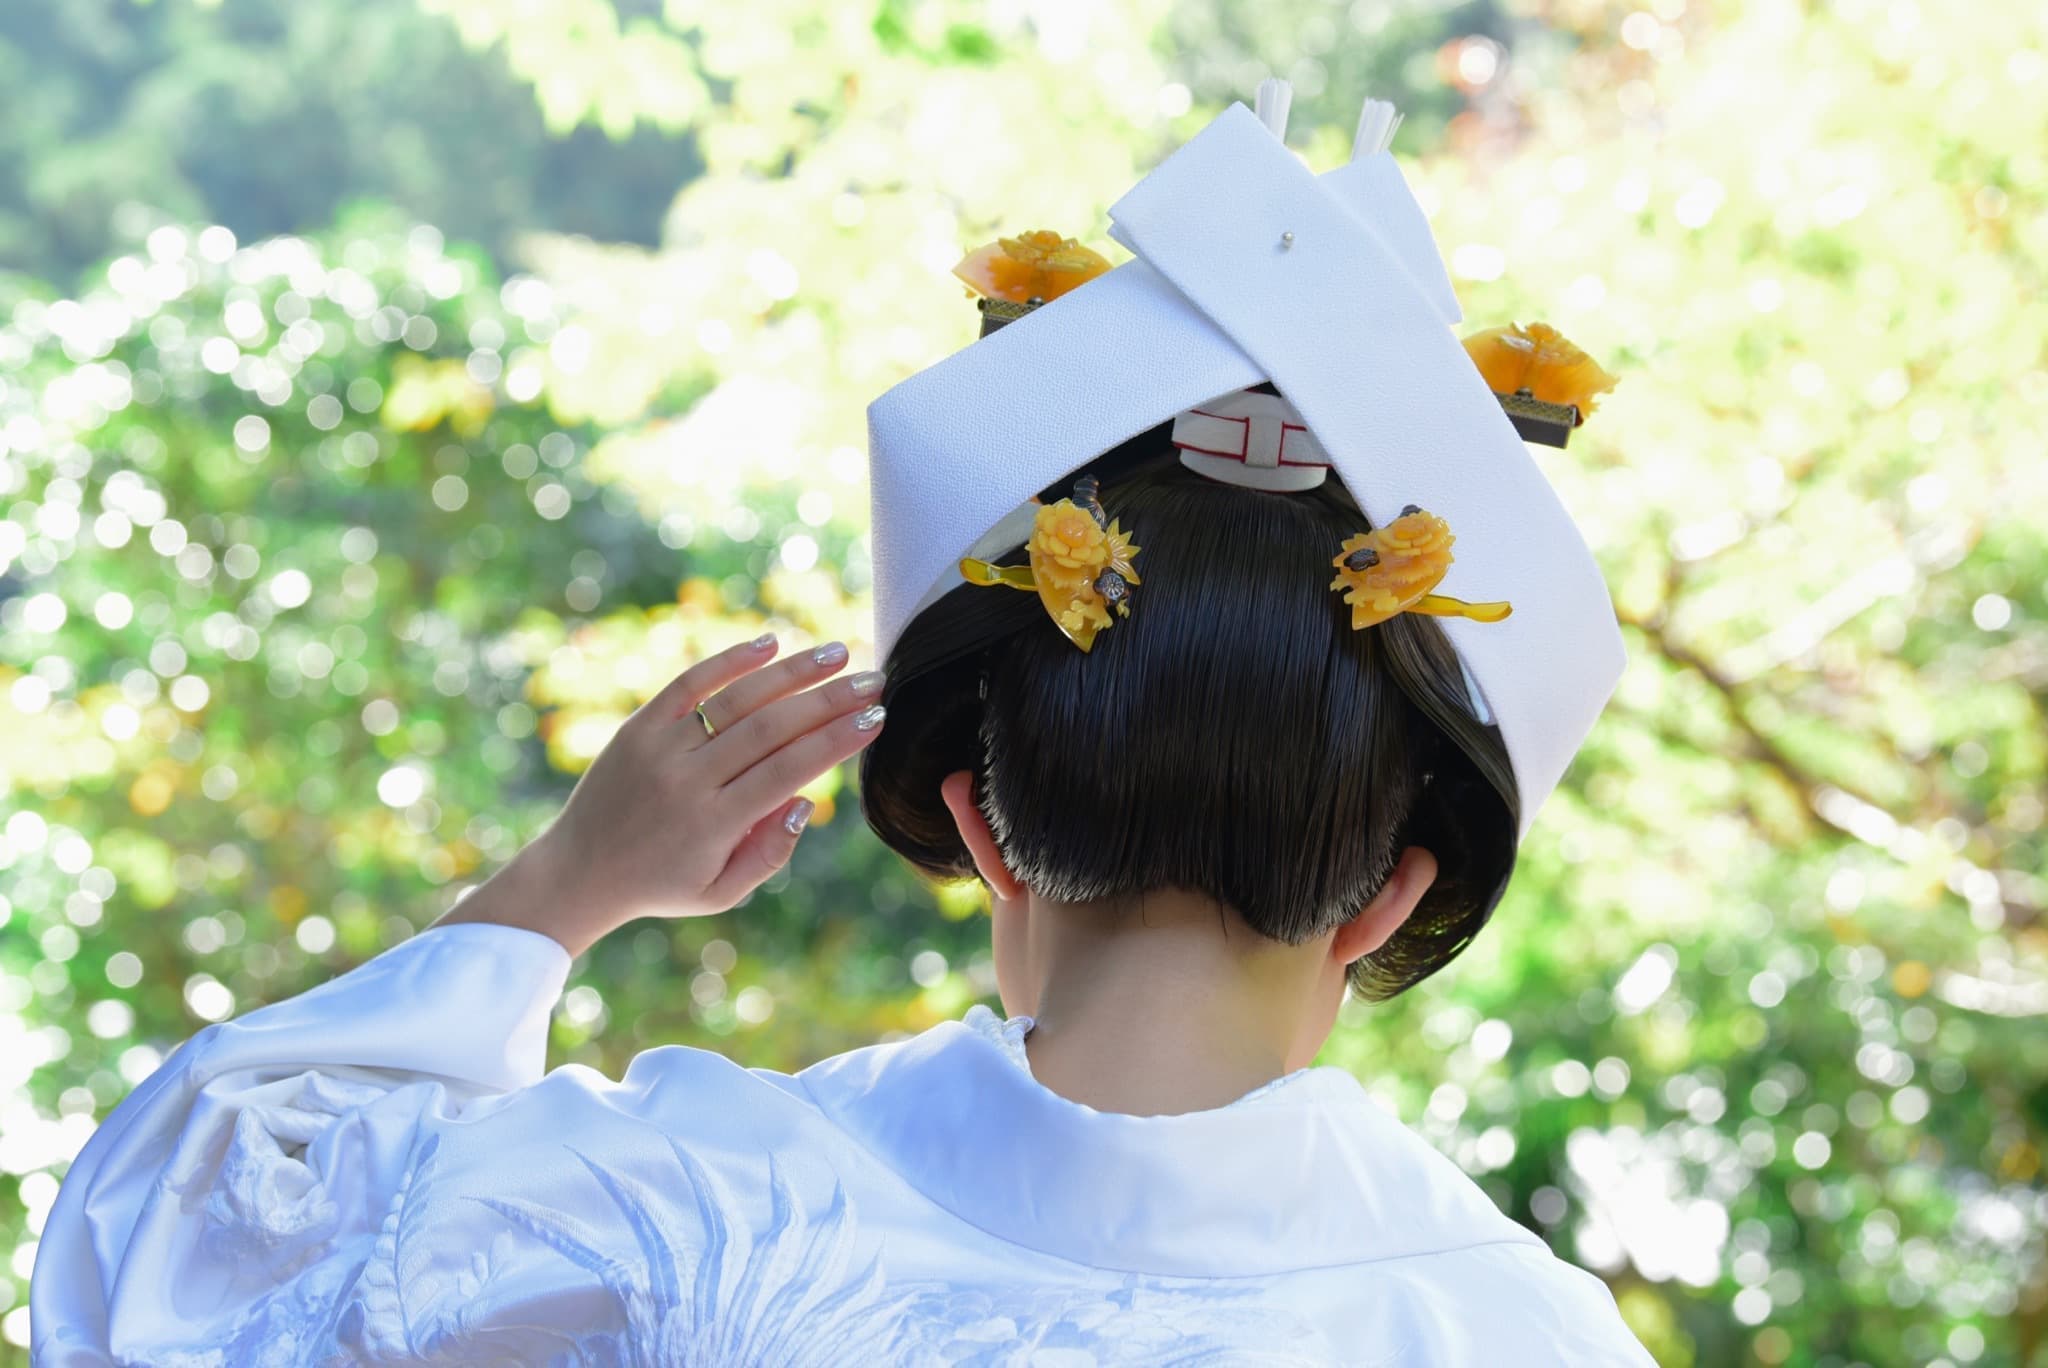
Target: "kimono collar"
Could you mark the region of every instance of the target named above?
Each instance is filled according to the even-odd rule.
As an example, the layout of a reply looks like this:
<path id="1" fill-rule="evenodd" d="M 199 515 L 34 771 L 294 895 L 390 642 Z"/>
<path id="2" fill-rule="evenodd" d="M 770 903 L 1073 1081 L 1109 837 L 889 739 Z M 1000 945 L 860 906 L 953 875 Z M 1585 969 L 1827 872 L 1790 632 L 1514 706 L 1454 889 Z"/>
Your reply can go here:
<path id="1" fill-rule="evenodd" d="M 955 1020 L 904 1041 L 859 1049 L 823 1061 L 795 1076 L 825 1114 L 913 1188 L 964 1221 L 1014 1244 L 1093 1267 L 1165 1276 L 1246 1276 L 1433 1253 L 1498 1241 L 1542 1242 L 1499 1211 L 1470 1178 L 1372 1099 L 1349 1073 L 1330 1067 L 1311 1068 L 1225 1107 L 1173 1116 L 1138 1116 L 1106 1112 L 1060 1097 L 1003 1056 L 1000 1045 Z"/>

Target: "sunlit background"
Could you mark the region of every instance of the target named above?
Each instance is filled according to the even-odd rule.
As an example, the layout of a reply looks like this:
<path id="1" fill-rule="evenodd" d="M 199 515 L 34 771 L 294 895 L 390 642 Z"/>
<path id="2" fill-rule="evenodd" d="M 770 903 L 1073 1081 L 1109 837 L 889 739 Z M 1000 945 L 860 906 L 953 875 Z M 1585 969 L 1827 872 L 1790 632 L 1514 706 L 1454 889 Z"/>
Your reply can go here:
<path id="1" fill-rule="evenodd" d="M 1388 1006 L 1349 1005 L 1329 1051 L 1561 1253 L 1607 1277 L 1629 1322 L 1663 1365 L 2048 1364 L 2048 1045 L 2043 862 L 2048 620 L 2048 22 L 2034 5 L 1789 0 L 1355 0 L 800 0 L 71 0 L 0 6 L 0 1243 L 0 1355 L 25 1355 L 27 1276 L 63 1168 L 108 1110 L 193 1031 L 307 987 L 413 934 L 541 829 L 620 719 L 694 656 L 773 626 L 790 645 L 843 636 L 869 665 L 863 405 L 894 381 L 969 343 L 977 318 L 950 266 L 996 234 L 1056 227 L 1110 255 L 1105 208 L 1161 157 L 1270 74 L 1293 81 L 1292 143 L 1318 171 L 1342 159 L 1363 97 L 1393 98 L 1407 115 L 1394 144 L 1450 262 L 1469 327 L 1543 318 L 1624 377 L 1568 451 L 1538 450 L 1614 586 L 1632 662 L 1613 704 L 1538 824 L 1491 930 L 1452 969 Z M 725 917 L 631 925 L 580 960 L 555 1017 L 551 1058 L 619 1071 L 636 1049 L 678 1040 L 789 1068 L 994 1001 L 985 917 L 973 895 L 921 887 L 872 838 L 834 775 L 792 868 Z"/>

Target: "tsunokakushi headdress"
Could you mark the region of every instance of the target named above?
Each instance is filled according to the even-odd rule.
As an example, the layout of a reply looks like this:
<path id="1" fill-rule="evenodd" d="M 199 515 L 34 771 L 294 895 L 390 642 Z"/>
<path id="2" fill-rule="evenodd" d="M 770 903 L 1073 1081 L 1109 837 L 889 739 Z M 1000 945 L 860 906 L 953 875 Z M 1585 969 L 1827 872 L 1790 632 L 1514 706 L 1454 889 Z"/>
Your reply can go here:
<path id="1" fill-rule="evenodd" d="M 1083 651 L 1132 612 L 1139 593 L 1173 593 L 1171 584 L 1141 585 L 1138 536 L 1103 507 L 1091 461 L 1168 420 L 1181 464 L 1211 479 L 1280 494 L 1316 489 L 1335 468 L 1371 525 L 1332 548 L 1331 569 L 1356 630 L 1407 612 L 1437 616 L 1459 660 L 1475 715 L 1498 726 L 1515 774 L 1521 837 L 1618 684 L 1626 659 L 1611 599 L 1587 544 L 1524 442 L 1562 446 L 1616 379 L 1545 323 L 1490 328 L 1460 340 L 1452 328 L 1463 318 L 1427 223 L 1387 149 L 1399 117 L 1388 103 L 1367 101 L 1349 163 L 1318 176 L 1284 145 L 1289 86 L 1265 81 L 1254 113 L 1236 102 L 1111 206 L 1109 236 L 1135 254 L 1118 267 L 1075 240 L 1045 229 L 999 239 L 967 255 L 954 271 L 979 298 L 981 340 L 886 391 L 869 408 L 876 644 L 884 659 L 911 620 L 960 583 L 1035 591 L 1056 627 Z M 1460 584 L 1499 596 L 1472 602 L 1440 591 L 1456 559 Z M 1022 548 L 1027 564 L 997 564 Z"/>

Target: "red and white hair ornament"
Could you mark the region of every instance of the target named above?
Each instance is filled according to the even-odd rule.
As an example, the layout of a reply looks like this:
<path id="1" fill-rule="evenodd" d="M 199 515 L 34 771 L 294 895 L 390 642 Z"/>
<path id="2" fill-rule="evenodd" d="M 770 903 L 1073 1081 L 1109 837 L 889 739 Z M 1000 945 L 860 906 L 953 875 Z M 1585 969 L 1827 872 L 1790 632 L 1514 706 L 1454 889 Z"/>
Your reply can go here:
<path id="1" fill-rule="evenodd" d="M 1174 419 L 1171 440 L 1179 450 L 1182 464 L 1198 473 L 1223 482 L 1269 491 L 1300 492 L 1321 486 L 1330 468 L 1329 457 L 1298 411 L 1283 396 L 1242 388 L 1178 413 Z"/>

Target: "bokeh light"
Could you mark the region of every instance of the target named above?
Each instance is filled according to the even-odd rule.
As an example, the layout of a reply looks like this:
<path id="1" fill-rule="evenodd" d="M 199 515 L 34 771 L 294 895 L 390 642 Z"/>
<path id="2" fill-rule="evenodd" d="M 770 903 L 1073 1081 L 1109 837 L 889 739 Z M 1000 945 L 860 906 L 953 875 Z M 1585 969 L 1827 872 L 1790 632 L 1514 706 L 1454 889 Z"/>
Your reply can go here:
<path id="1" fill-rule="evenodd" d="M 1396 153 L 1439 238 L 1469 326 L 1543 317 L 1599 355 L 1624 383 L 1545 469 L 1595 546 L 1629 640 L 1629 674 L 1532 835 L 1495 921 L 1454 967 L 1389 1005 L 1348 1004 L 1326 1052 L 1561 1253 L 1609 1278 L 1628 1321 L 1663 1364 L 2024 1364 L 2048 1312 L 2048 949 L 2042 917 L 2048 796 L 2048 467 L 2038 456 L 2048 377 L 2032 301 L 2048 251 L 2048 20 L 2024 7 L 1556 0 L 1473 6 L 1303 1 L 886 9 L 904 22 L 842 29 L 762 6 L 710 6 L 696 34 L 607 0 L 630 24 L 580 23 L 581 6 L 496 0 L 359 8 L 360 86 L 311 74 L 333 5 L 162 0 L 98 13 L 108 44 L 29 5 L 0 14 L 0 51 L 28 109 L 0 195 L 0 1234 L 0 1343 L 27 1344 L 27 1273 L 65 1166 L 108 1112 L 190 1034 L 321 982 L 423 927 L 517 854 L 632 710 L 700 655 L 773 626 L 789 649 L 836 637 L 868 649 L 864 404 L 973 335 L 951 262 L 994 233 L 1050 224 L 1107 248 L 1104 211 L 1161 153 L 1272 74 L 1295 82 L 1292 142 L 1318 170 L 1337 164 L 1367 94 L 1401 105 Z M 552 1021 L 551 1057 L 619 1072 L 636 1049 L 683 1041 L 786 1069 L 996 1000 L 981 891 L 924 888 L 874 843 L 834 773 L 792 866 L 722 918 L 635 923 L 580 960 Z M 234 83 L 257 61 L 278 71 L 274 107 Z M 282 36 L 266 47 L 235 21 L 253 9 Z"/>

